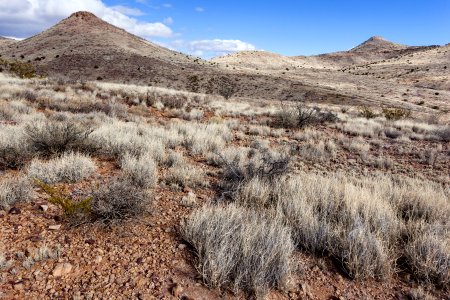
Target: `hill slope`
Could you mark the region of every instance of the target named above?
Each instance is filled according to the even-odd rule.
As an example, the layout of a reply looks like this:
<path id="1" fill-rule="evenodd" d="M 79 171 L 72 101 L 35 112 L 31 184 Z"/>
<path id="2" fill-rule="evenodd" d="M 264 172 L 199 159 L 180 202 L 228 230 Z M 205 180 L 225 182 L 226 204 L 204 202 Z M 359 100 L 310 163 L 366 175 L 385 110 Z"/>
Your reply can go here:
<path id="1" fill-rule="evenodd" d="M 87 12 L 77 12 L 42 33 L 11 45 L 4 45 L 0 47 L 0 53 L 11 59 L 24 56 L 23 60 L 31 62 L 36 65 L 39 72 L 50 75 L 66 76 L 72 78 L 99 79 L 114 80 L 112 81 L 144 80 L 148 83 L 156 83 L 169 77 L 174 81 L 183 69 L 196 70 L 204 62 L 156 45 L 129 33 L 106 22 Z M 159 77 L 160 71 L 164 71 L 165 76 Z"/>
<path id="2" fill-rule="evenodd" d="M 0 49 L 3 46 L 10 45 L 16 42 L 16 40 L 7 38 L 0 36 Z"/>

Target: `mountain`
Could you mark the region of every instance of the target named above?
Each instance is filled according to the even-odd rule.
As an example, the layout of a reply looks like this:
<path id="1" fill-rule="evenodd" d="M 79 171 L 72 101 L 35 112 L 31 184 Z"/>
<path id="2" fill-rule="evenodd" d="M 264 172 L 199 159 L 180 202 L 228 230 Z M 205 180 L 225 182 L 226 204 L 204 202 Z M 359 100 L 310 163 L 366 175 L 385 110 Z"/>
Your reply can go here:
<path id="1" fill-rule="evenodd" d="M 196 70 L 208 68 L 207 62 L 159 46 L 129 33 L 102 20 L 89 12 L 77 12 L 45 31 L 25 40 L 0 46 L 0 53 L 7 59 L 21 59 L 35 65 L 39 73 L 47 75 L 73 78 L 100 79 L 125 82 L 130 81 L 152 84 L 157 84 L 163 82 L 176 82 L 180 75 L 187 74 Z"/>
<path id="2" fill-rule="evenodd" d="M 387 40 L 382 37 L 378 36 L 374 36 L 357 46 L 348 51 L 353 53 L 370 52 L 386 52 L 391 51 L 402 50 L 408 48 L 408 46 L 403 45 L 394 43 Z"/>
<path id="3" fill-rule="evenodd" d="M 425 97 L 432 103 L 444 107 L 450 94 L 448 82 L 450 83 L 448 47 L 409 47 L 392 43 L 376 36 L 350 50 L 313 56 L 294 56 L 290 57 L 263 51 L 249 51 L 237 53 L 207 61 L 167 49 L 129 33 L 102 20 L 88 12 L 77 12 L 50 28 L 26 40 L 0 43 L 0 56 L 7 60 L 19 60 L 33 64 L 40 75 L 56 78 L 68 78 L 74 80 L 96 80 L 166 87 L 181 90 L 218 94 L 232 87 L 238 97 L 279 100 L 299 100 L 356 105 L 368 103 L 380 105 L 395 106 L 404 106 L 403 94 L 407 93 L 410 103 L 418 102 Z M 409 104 L 413 110 L 414 104 Z"/>
<path id="4" fill-rule="evenodd" d="M 16 40 L 0 36 L 0 49 L 3 46 L 10 45 L 16 42 Z"/>

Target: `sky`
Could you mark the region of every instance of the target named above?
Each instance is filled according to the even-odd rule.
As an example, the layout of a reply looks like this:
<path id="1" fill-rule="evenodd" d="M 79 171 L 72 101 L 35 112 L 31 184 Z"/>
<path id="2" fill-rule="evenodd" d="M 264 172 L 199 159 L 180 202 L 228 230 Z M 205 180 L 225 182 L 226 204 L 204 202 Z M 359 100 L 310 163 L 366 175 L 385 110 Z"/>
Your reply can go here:
<path id="1" fill-rule="evenodd" d="M 410 45 L 441 45 L 450 43 L 450 0 L 332 0 L 248 1 L 228 0 L 224 1 L 202 0 L 0 0 L 0 36 L 26 38 L 38 33 L 53 25 L 74 12 L 84 10 L 92 12 L 104 20 L 146 39 L 169 48 L 205 58 L 223 55 L 244 50 L 263 50 L 288 55 L 310 55 L 350 49 L 373 36 L 381 36 L 393 42 Z"/>

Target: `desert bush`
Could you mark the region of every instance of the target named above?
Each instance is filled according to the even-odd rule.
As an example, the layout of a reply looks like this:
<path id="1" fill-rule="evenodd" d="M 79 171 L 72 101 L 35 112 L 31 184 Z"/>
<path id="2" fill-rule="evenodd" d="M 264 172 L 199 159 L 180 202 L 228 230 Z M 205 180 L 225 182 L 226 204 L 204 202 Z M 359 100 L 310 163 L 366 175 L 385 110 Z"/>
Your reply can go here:
<path id="1" fill-rule="evenodd" d="M 299 146 L 298 152 L 301 158 L 314 162 L 323 162 L 328 160 L 335 156 L 336 146 L 333 142 L 329 141 L 326 144 L 322 141 L 316 143 L 312 142 L 309 142 L 305 144 Z"/>
<path id="2" fill-rule="evenodd" d="M 63 182 L 73 183 L 84 179 L 92 174 L 96 168 L 95 164 L 90 157 L 79 153 L 67 152 L 56 158 L 46 161 L 38 160 L 36 159 L 32 161 L 27 170 L 29 178 L 35 178 L 48 184 Z"/>
<path id="3" fill-rule="evenodd" d="M 153 159 L 149 154 L 138 157 L 128 154 L 126 154 L 121 160 L 121 168 L 125 177 L 129 180 L 135 185 L 142 188 L 147 188 L 154 187 L 157 182 L 157 172 L 156 165 Z"/>
<path id="4" fill-rule="evenodd" d="M 402 136 L 403 135 L 402 132 L 394 128 L 386 128 L 384 131 L 385 136 L 392 139 L 396 139 Z"/>
<path id="5" fill-rule="evenodd" d="M 152 201 L 151 196 L 147 190 L 137 187 L 129 181 L 121 178 L 113 178 L 109 184 L 100 187 L 92 193 L 92 214 L 94 219 L 105 223 L 109 223 L 122 220 L 136 217 L 148 212 Z"/>
<path id="6" fill-rule="evenodd" d="M 0 179 L 0 209 L 6 209 L 18 202 L 26 202 L 30 200 L 33 195 L 33 191 L 31 183 L 26 177 L 18 176 L 7 176 Z"/>
<path id="7" fill-rule="evenodd" d="M 428 283 L 434 283 L 447 289 L 450 285 L 450 233 L 447 225 L 427 225 L 423 223 L 419 223 L 415 225 L 414 230 L 410 230 L 410 236 L 405 248 L 405 253 L 408 263 L 416 277 Z"/>
<path id="8" fill-rule="evenodd" d="M 387 120 L 398 120 L 406 118 L 410 116 L 411 114 L 411 112 L 407 110 L 398 108 L 383 108 L 382 110 L 383 114 Z"/>
<path id="9" fill-rule="evenodd" d="M 194 188 L 203 186 L 207 186 L 208 184 L 206 180 L 204 171 L 198 167 L 190 164 L 183 160 L 180 160 L 170 168 L 168 176 L 166 178 L 166 182 L 170 184 L 177 185 L 181 187 L 185 187 Z"/>
<path id="10" fill-rule="evenodd" d="M 434 130 L 434 134 L 438 136 L 441 140 L 445 142 L 449 142 L 450 140 L 450 126 L 443 126 Z"/>
<path id="11" fill-rule="evenodd" d="M 231 140 L 231 133 L 229 128 L 223 124 L 212 124 L 190 123 L 180 123 L 172 125 L 173 129 L 177 130 L 178 134 L 182 137 L 182 145 L 193 154 L 196 155 L 200 154 L 204 155 L 210 152 L 215 152 L 225 147 L 225 142 Z"/>
<path id="12" fill-rule="evenodd" d="M 1 58 L 0 59 L 0 68 L 3 67 L 8 71 L 13 74 L 21 78 L 26 79 L 32 78 L 36 76 L 36 71 L 33 65 L 29 63 L 23 62 L 18 60 L 12 61 L 8 61 Z"/>
<path id="13" fill-rule="evenodd" d="M 157 127 L 150 127 L 138 125 L 134 123 L 114 122 L 110 124 L 104 124 L 94 131 L 90 137 L 93 143 L 102 155 L 120 160 L 124 155 L 129 154 L 137 157 L 148 154 L 159 164 L 165 162 L 165 145 L 173 147 L 181 142 L 181 139 L 176 132 Z"/>
<path id="14" fill-rule="evenodd" d="M 160 102 L 166 107 L 170 109 L 180 109 L 184 107 L 187 103 L 188 102 L 188 98 L 184 95 L 180 94 L 172 94 L 170 95 L 162 95 L 159 99 Z"/>
<path id="15" fill-rule="evenodd" d="M 230 157 L 233 160 L 228 160 L 224 157 L 222 157 L 223 161 L 223 180 L 225 189 L 232 192 L 238 189 L 239 185 L 249 181 L 255 177 L 267 182 L 272 182 L 277 178 L 287 173 L 288 169 L 289 169 L 290 159 L 288 154 L 284 152 L 276 152 L 265 149 L 258 151 L 249 151 L 247 157 L 238 156 Z"/>
<path id="16" fill-rule="evenodd" d="M 280 288 L 285 284 L 292 269 L 291 258 L 294 248 L 289 230 L 277 219 L 264 216 L 256 212 L 231 205 L 224 207 L 205 207 L 193 213 L 181 226 L 181 233 L 183 237 L 195 250 L 198 261 L 197 270 L 209 286 L 230 288 L 236 291 L 240 289 L 262 298 L 267 292 L 269 288 Z"/>
<path id="17" fill-rule="evenodd" d="M 10 125 L 2 126 L 0 124 L 0 169 L 14 168 L 20 168 L 29 161 L 30 161 L 32 157 L 32 153 L 29 148 L 26 137 L 23 130 L 23 126 L 8 126 Z"/>
<path id="18" fill-rule="evenodd" d="M 25 125 L 25 133 L 27 137 L 27 141 L 34 152 L 43 156 L 50 156 L 72 150 L 76 151 L 91 150 L 92 146 L 89 142 L 88 138 L 92 131 L 91 129 L 76 123 L 67 121 L 62 122 L 50 121 L 38 122 Z"/>
<path id="19" fill-rule="evenodd" d="M 359 112 L 361 117 L 363 117 L 367 119 L 371 119 L 376 117 L 377 116 L 370 107 L 366 106 L 363 106 L 359 108 Z"/>
<path id="20" fill-rule="evenodd" d="M 326 112 L 317 107 L 310 108 L 302 103 L 297 103 L 294 107 L 286 106 L 282 106 L 282 109 L 273 116 L 272 126 L 280 127 L 285 128 L 304 128 L 309 126 L 337 121 L 337 117 L 334 113 L 330 112 Z"/>

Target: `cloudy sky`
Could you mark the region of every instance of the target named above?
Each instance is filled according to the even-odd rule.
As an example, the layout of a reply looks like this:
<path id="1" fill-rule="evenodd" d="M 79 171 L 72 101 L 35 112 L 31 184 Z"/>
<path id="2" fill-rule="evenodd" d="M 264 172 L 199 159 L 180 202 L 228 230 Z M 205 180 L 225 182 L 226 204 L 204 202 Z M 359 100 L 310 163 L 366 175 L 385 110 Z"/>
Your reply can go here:
<path id="1" fill-rule="evenodd" d="M 299 0 L 281 1 L 267 0 L 255 1 L 233 0 L 161 0 L 0 0 L 0 35 L 19 38 L 29 37 L 53 25 L 73 12 L 83 10 L 90 11 L 105 20 L 130 32 L 167 47 L 206 58 L 243 50 L 265 50 L 288 55 L 308 55 L 349 49 L 374 35 L 379 35 L 396 42 L 411 45 L 450 44 L 450 0 L 333 0 L 307 1 Z"/>

